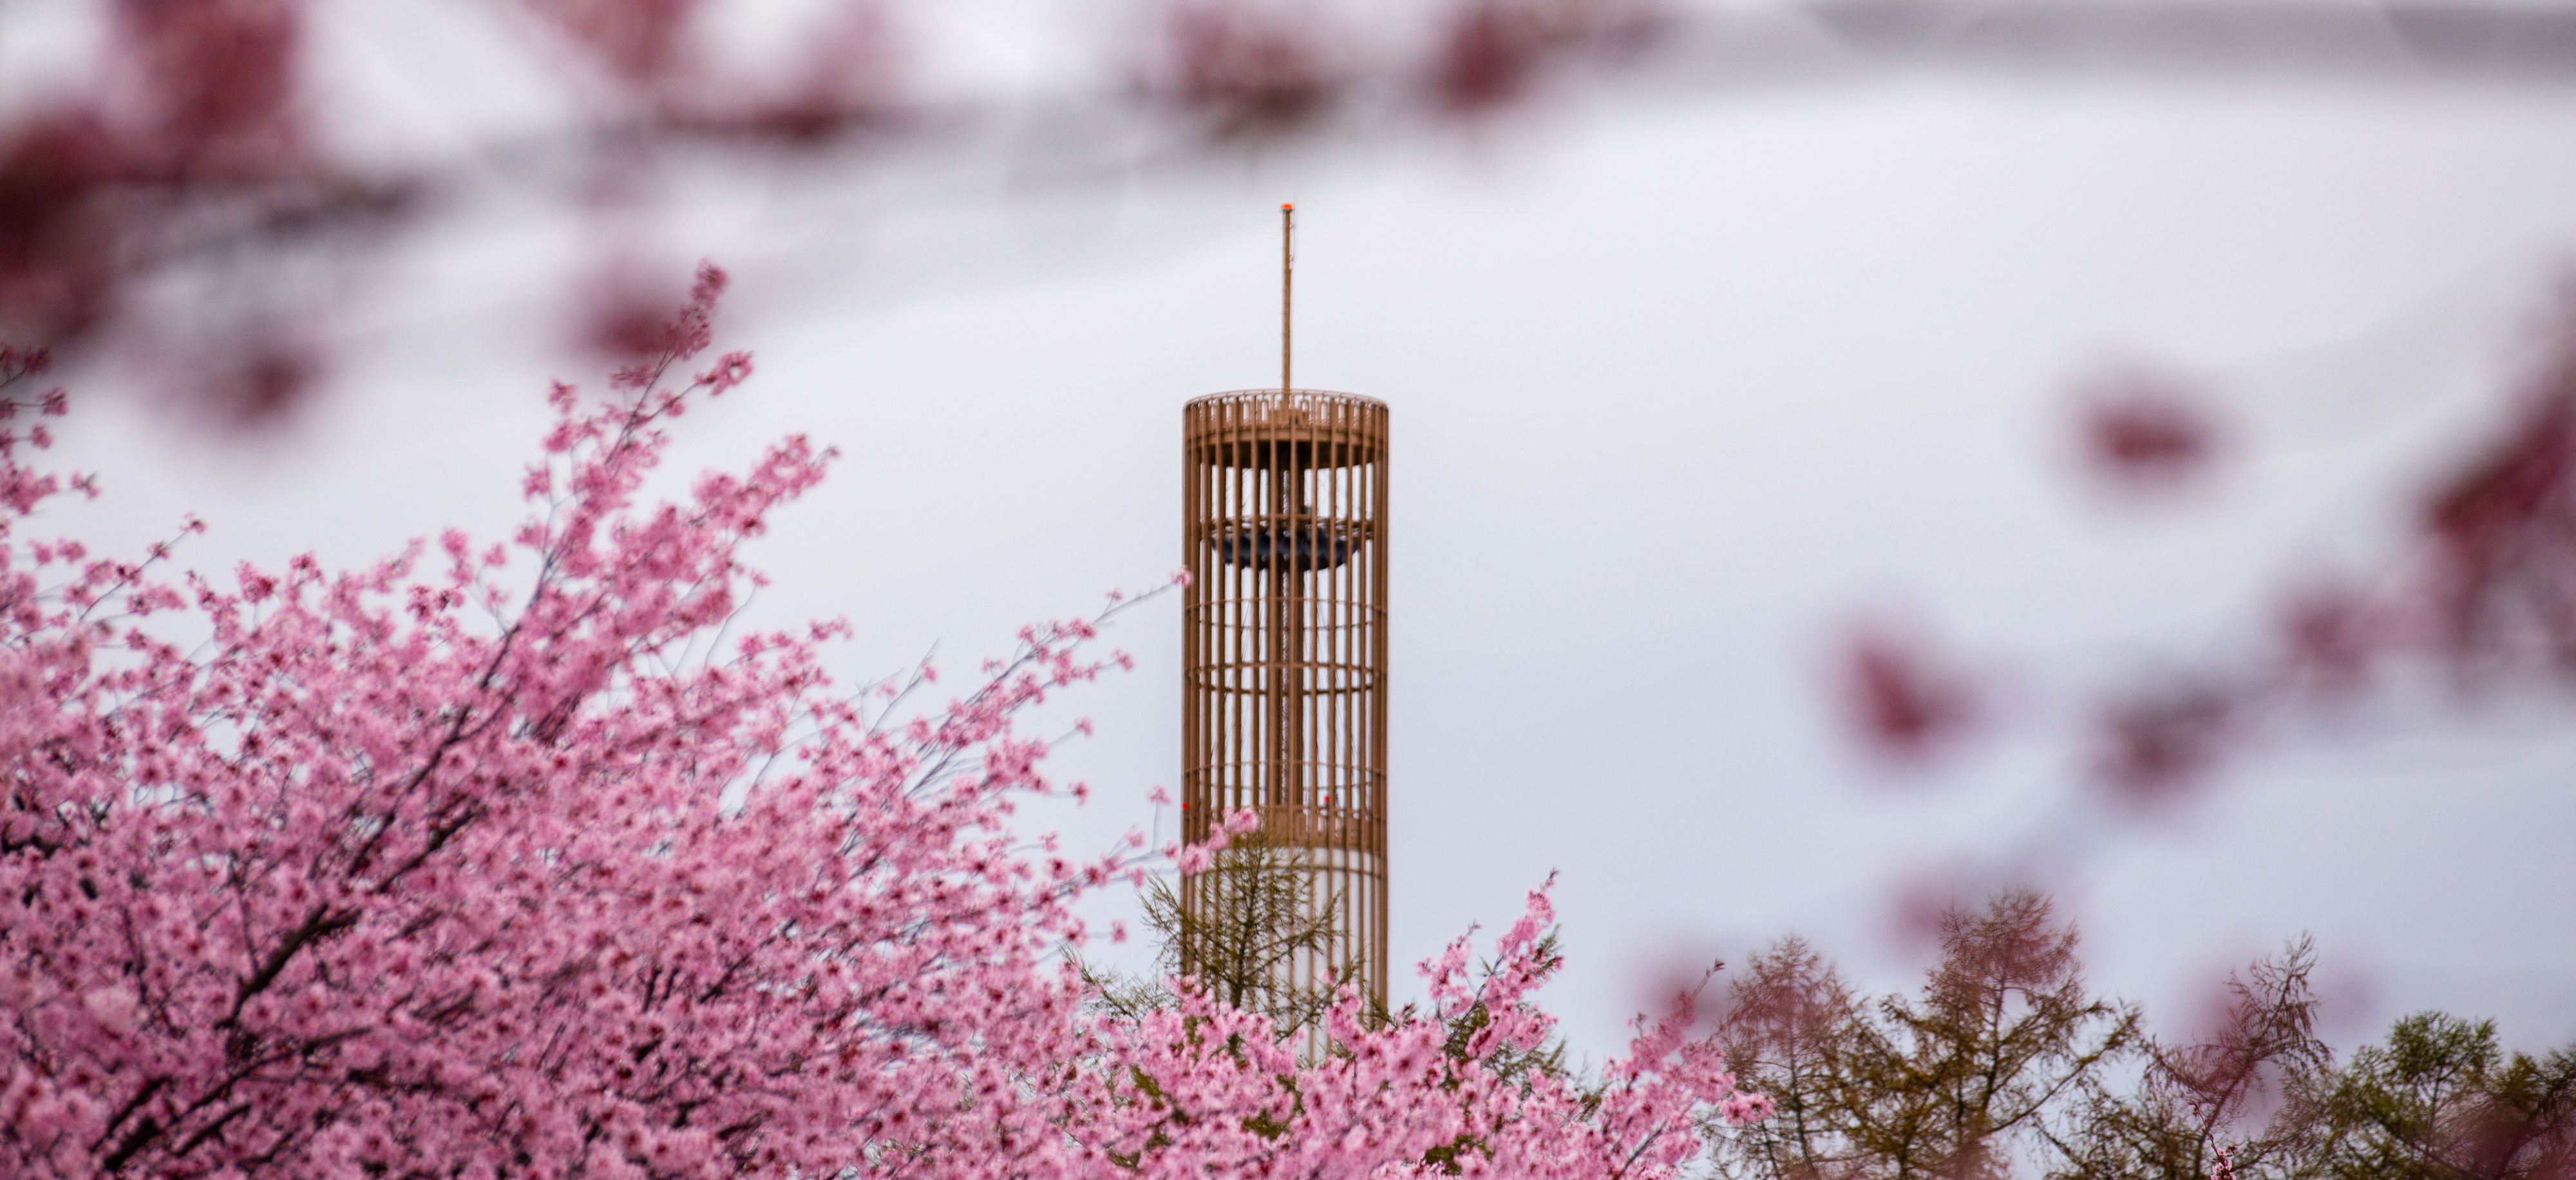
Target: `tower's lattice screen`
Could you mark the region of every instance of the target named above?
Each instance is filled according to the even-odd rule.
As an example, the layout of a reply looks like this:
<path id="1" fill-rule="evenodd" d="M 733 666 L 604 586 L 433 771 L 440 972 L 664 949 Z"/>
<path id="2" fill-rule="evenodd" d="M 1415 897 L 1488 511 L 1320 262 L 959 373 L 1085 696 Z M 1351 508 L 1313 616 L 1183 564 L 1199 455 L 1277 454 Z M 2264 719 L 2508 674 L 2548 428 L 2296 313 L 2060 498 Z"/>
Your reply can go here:
<path id="1" fill-rule="evenodd" d="M 1313 906 L 1331 906 L 1340 937 L 1282 968 L 1281 986 L 1314 987 L 1351 975 L 1382 1004 L 1387 992 L 1386 807 L 1388 410 L 1375 399 L 1322 391 L 1271 389 L 1202 396 L 1185 407 L 1185 546 L 1191 575 L 1184 619 L 1184 824 L 1189 840 L 1207 839 L 1213 822 L 1238 808 L 1253 807 L 1262 819 L 1257 835 L 1311 877 Z M 1193 877 L 1183 883 L 1184 907 L 1208 907 L 1220 883 Z"/>

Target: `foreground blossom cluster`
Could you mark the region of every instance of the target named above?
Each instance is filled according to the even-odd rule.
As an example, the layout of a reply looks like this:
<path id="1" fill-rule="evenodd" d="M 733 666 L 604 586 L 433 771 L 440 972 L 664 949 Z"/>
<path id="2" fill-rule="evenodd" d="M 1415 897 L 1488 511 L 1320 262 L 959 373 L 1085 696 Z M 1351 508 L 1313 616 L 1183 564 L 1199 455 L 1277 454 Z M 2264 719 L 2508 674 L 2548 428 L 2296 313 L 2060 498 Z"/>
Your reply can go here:
<path id="1" fill-rule="evenodd" d="M 556 387 L 557 423 L 525 484 L 533 515 L 506 544 L 451 534 L 370 568 L 331 573 L 310 559 L 209 579 L 29 534 L 48 498 L 81 489 L 30 465 L 46 434 L 14 420 L 0 450 L 0 1174 L 29 1177 L 1386 1176 L 1445 1173 L 1574 1178 L 1665 1175 L 1700 1154 L 1705 1126 L 1760 1117 L 1680 1006 L 1596 1079 L 1505 1075 L 1494 1059 L 1549 1035 L 1527 994 L 1552 972 L 1543 892 L 1472 973 L 1464 940 L 1426 967 L 1436 1009 L 1371 1020 L 1352 996 L 1331 1014 L 1335 1054 L 1303 1062 L 1261 1017 L 1227 1009 L 1180 982 L 1176 1007 L 1136 1020 L 1096 1014 L 1067 952 L 1086 936 L 1072 903 L 1189 849 L 1074 857 L 1012 834 L 1014 801 L 1060 790 L 1037 769 L 1047 744 L 1014 731 L 1017 712 L 1123 658 L 1090 655 L 1098 618 L 1028 629 L 1016 654 L 938 708 L 931 668 L 882 684 L 835 687 L 817 652 L 842 626 L 734 634 L 751 573 L 736 556 L 773 510 L 820 480 L 831 456 L 791 437 L 743 473 L 703 475 L 677 503 L 645 496 L 672 418 L 749 375 L 739 353 L 696 372 L 721 274 L 708 269 L 687 312 L 598 400 Z M 42 359 L 12 355 L 12 407 L 61 409 L 26 388 Z"/>
<path id="2" fill-rule="evenodd" d="M 1845 713 L 1860 744 L 1899 766 L 1926 766 L 1988 730 L 2025 727 L 2049 710 L 2006 705 L 2010 700 L 2078 702 L 2072 719 L 2092 781 L 2105 798 L 2134 813 L 2177 805 L 2211 784 L 2245 751 L 2285 735 L 2299 716 L 2343 716 L 2364 704 L 2407 702 L 2424 688 L 2456 690 L 2461 703 L 2491 702 L 2499 689 L 2561 691 L 2576 680 L 2576 275 L 2561 279 L 2536 311 L 2517 368 L 2482 430 L 2459 451 L 2425 464 L 2425 481 L 2402 498 L 2386 556 L 2342 570 L 2308 568 L 2277 583 L 2262 614 L 2239 625 L 2242 635 L 2195 656 L 2143 663 L 2105 685 L 2079 682 L 2035 692 L 2010 688 L 2015 679 L 2053 673 L 2032 664 L 2002 675 L 1991 656 L 1961 653 L 1919 630 L 1877 621 L 1854 630 L 1844 646 L 1840 679 Z M 2211 392 L 2170 374 L 2124 372 L 2085 393 L 2084 448 L 2095 478 L 2124 494 L 2171 492 L 2205 480 L 2234 444 Z"/>

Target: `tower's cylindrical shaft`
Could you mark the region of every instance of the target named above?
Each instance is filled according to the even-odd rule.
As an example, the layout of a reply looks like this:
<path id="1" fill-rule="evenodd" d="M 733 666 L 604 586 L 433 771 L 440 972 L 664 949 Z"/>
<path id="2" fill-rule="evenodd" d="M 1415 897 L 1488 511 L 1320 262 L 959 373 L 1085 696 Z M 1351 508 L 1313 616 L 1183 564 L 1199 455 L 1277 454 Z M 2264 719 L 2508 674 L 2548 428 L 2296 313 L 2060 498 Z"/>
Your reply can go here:
<path id="1" fill-rule="evenodd" d="M 1185 408 L 1184 543 L 1192 579 L 1184 612 L 1184 835 L 1202 841 L 1224 815 L 1249 806 L 1261 816 L 1258 838 L 1311 880 L 1311 905 L 1326 911 L 1338 936 L 1281 966 L 1280 988 L 1312 988 L 1351 978 L 1383 1004 L 1387 990 L 1386 795 L 1388 413 L 1384 403 L 1354 395 L 1290 389 L 1228 392 L 1192 400 Z M 1204 907 L 1211 895 L 1200 883 L 1183 882 L 1184 909 Z"/>

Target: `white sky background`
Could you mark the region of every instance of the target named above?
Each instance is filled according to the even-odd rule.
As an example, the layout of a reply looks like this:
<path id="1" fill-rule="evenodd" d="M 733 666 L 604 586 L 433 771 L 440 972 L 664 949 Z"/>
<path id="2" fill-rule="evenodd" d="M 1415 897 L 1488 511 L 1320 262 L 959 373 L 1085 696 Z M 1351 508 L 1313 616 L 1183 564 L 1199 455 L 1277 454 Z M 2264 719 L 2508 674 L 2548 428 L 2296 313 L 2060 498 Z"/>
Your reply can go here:
<path id="1" fill-rule="evenodd" d="M 2222 970 L 2309 929 L 2367 1017 L 2346 1040 L 2423 1006 L 2501 1017 L 2508 1042 L 2538 1048 L 2576 1037 L 2576 801 L 2566 700 L 2391 707 L 2274 742 L 2170 818 L 2111 824 L 2091 809 L 2062 725 L 2069 692 L 2161 655 L 2224 652 L 2288 576 L 2383 553 L 2420 482 L 2493 416 L 2515 342 L 2557 261 L 2576 256 L 2576 90 L 2445 85 L 2169 83 L 1924 74 L 1763 91 L 1614 96 L 1549 108 L 1476 137 L 1396 136 L 1101 185 L 977 186 L 921 171 L 855 182 L 829 202 L 692 181 L 648 227 L 671 263 L 710 255 L 737 275 L 719 344 L 756 350 L 751 386 L 684 422 L 681 473 L 745 460 L 787 430 L 842 446 L 843 466 L 754 552 L 778 582 L 760 606 L 774 620 L 846 613 L 861 635 L 834 658 L 854 678 L 891 670 L 933 645 L 961 673 L 1031 619 L 1091 610 L 1108 587 L 1153 585 L 1177 562 L 1179 404 L 1193 395 L 1276 380 L 1277 201 L 1301 207 L 1297 383 L 1376 395 L 1394 406 L 1393 929 L 1400 997 L 1420 994 L 1405 968 L 1475 921 L 1497 929 L 1552 869 L 1571 963 L 1549 996 L 1581 1053 L 1606 1057 L 1650 978 L 1801 929 L 1872 985 L 1902 984 L 1919 963 L 1884 936 L 1892 887 L 1938 867 L 1998 863 L 2038 839 L 2066 869 L 2045 880 L 2085 928 L 2096 981 L 2179 1022 Z M 195 510 L 215 527 L 183 552 L 205 570 L 312 549 L 351 564 L 454 522 L 495 537 L 517 518 L 516 477 L 541 428 L 547 377 L 598 378 L 560 344 L 569 284 L 597 243 L 552 214 L 494 199 L 406 253 L 352 311 L 338 390 L 285 437 L 223 446 L 129 398 L 90 398 L 65 430 L 64 462 L 103 472 L 109 496 L 64 525 L 135 549 Z M 1879 775 L 1837 726 L 1825 663 L 1844 624 L 1872 610 L 1921 620 L 2019 686 L 2013 705 L 2045 739 L 1985 748 L 1920 782 Z M 2067 456 L 2069 380 L 2116 356 L 2155 358 L 2213 379 L 2235 427 L 2215 488 L 2163 511 L 2121 511 L 2086 493 Z M 1146 789 L 1177 780 L 1177 608 L 1166 599 L 1131 614 L 1111 636 L 1142 662 L 1056 711 L 1100 726 L 1057 764 L 1100 790 L 1084 813 L 1036 816 L 1087 849 L 1152 820 Z M 1045 74 L 1050 24 L 1014 25 L 986 5 L 946 28 L 940 78 Z M 387 135 L 440 135 L 423 99 Z M 383 27 L 342 32 L 396 59 Z"/>

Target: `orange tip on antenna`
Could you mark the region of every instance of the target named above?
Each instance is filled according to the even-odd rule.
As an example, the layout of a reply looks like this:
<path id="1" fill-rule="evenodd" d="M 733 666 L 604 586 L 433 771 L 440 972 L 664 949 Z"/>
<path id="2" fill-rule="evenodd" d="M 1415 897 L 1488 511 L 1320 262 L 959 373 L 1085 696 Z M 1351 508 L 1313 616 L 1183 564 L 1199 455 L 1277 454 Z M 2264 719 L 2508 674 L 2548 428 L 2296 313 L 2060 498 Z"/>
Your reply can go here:
<path id="1" fill-rule="evenodd" d="M 1283 203 L 1281 207 L 1283 211 L 1292 211 L 1294 207 L 1293 202 L 1286 202 L 1288 203 Z"/>

